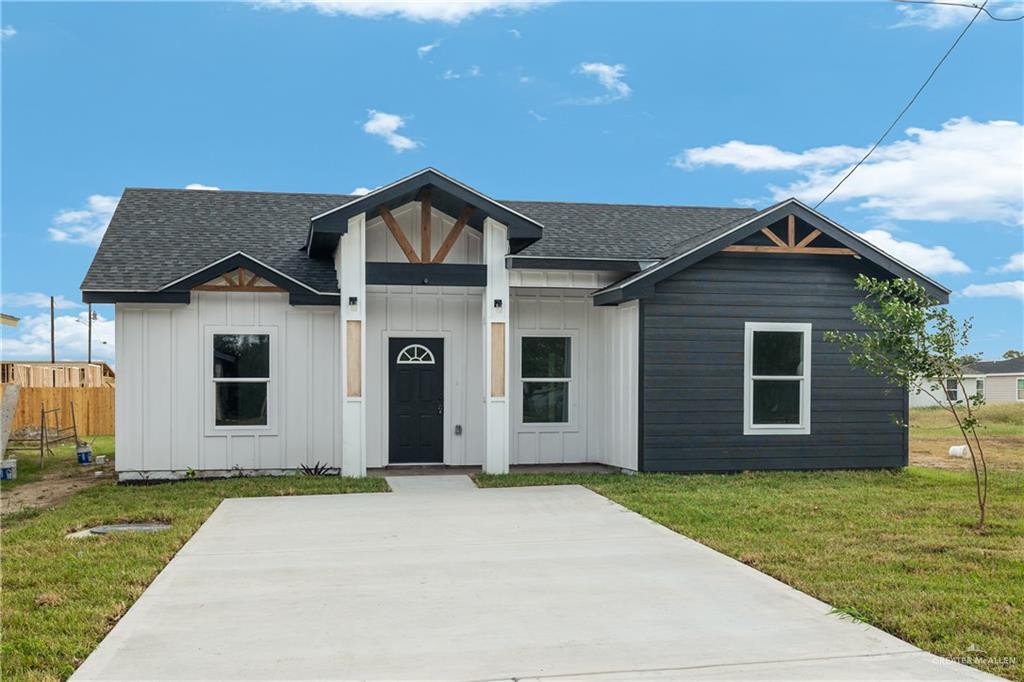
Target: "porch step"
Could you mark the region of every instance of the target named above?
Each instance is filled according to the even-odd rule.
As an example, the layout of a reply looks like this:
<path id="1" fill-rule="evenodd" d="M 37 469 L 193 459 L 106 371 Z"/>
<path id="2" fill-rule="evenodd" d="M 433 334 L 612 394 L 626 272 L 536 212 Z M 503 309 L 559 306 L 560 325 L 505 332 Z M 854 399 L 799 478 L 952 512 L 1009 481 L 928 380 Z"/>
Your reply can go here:
<path id="1" fill-rule="evenodd" d="M 386 476 L 385 479 L 392 491 L 401 494 L 435 494 L 444 495 L 461 492 L 476 491 L 477 487 L 467 475 L 424 475 L 422 476 Z"/>

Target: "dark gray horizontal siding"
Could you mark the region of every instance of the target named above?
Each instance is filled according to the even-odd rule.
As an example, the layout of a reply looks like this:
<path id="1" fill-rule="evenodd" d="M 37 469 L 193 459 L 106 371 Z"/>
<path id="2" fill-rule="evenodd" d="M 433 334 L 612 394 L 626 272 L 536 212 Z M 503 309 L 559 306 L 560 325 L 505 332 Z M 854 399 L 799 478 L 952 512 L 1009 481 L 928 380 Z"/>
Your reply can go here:
<path id="1" fill-rule="evenodd" d="M 906 417 L 907 401 L 905 392 L 850 366 L 847 352 L 823 340 L 825 330 L 857 330 L 850 308 L 862 298 L 852 282 L 860 271 L 879 277 L 881 273 L 867 262 L 846 257 L 763 254 L 718 254 L 656 285 L 655 294 L 643 304 L 642 467 L 648 471 L 713 471 L 898 467 L 907 464 L 906 430 L 893 422 L 894 416 Z M 802 436 L 743 436 L 743 383 L 744 323 L 750 321 L 800 322 L 813 324 L 811 374 L 811 434 Z"/>

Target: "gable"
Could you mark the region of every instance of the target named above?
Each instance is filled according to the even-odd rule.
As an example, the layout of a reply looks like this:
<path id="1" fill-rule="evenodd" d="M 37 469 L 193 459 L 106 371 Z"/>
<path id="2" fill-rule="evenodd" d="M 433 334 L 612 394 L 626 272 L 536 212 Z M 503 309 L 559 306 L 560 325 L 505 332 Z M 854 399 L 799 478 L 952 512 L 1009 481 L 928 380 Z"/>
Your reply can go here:
<path id="1" fill-rule="evenodd" d="M 877 248 L 853 233 L 795 199 L 789 199 L 741 221 L 709 238 L 694 239 L 682 244 L 676 254 L 656 265 L 597 292 L 594 296 L 595 305 L 617 305 L 622 302 L 651 296 L 655 284 L 719 252 L 742 252 L 817 255 L 866 260 L 894 277 L 914 279 L 924 287 L 928 294 L 941 303 L 948 303 L 949 290 Z"/>

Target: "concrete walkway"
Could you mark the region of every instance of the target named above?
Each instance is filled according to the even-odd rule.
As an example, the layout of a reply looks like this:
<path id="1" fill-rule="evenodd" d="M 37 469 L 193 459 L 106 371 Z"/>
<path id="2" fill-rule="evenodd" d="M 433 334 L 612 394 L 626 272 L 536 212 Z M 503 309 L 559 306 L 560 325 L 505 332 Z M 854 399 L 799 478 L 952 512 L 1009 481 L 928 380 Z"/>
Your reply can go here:
<path id="1" fill-rule="evenodd" d="M 996 679 L 923 652 L 876 629 L 829 614 L 828 606 L 578 486 L 479 490 L 464 476 L 388 478 L 394 493 L 225 500 L 75 674 L 74 680 L 220 679 L 225 680 L 525 680 L 731 680 Z"/>

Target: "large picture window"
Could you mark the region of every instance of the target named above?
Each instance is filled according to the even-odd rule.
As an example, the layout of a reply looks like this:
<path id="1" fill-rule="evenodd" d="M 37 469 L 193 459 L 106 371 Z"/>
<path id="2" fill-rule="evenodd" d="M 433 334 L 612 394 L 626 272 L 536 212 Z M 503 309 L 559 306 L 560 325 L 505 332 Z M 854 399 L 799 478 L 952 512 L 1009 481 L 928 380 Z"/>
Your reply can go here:
<path id="1" fill-rule="evenodd" d="M 811 324 L 747 322 L 745 327 L 744 390 L 744 434 L 759 435 L 810 434 L 810 394 Z"/>
<path id="2" fill-rule="evenodd" d="M 569 395 L 571 380 L 571 337 L 523 337 L 521 341 L 521 375 L 523 388 L 522 409 L 524 423 L 569 423 Z"/>
<path id="3" fill-rule="evenodd" d="M 268 402 L 270 375 L 270 334 L 223 334 L 217 333 L 212 336 L 214 399 L 214 425 L 218 427 L 259 427 L 268 425 Z"/>

